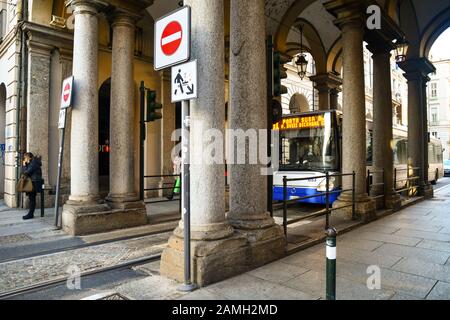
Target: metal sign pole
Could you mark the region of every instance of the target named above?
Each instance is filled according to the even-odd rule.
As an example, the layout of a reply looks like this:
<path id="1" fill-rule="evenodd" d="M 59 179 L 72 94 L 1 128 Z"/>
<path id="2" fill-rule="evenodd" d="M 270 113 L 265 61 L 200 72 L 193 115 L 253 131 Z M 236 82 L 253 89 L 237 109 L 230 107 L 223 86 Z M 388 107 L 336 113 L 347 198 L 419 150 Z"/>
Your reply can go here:
<path id="1" fill-rule="evenodd" d="M 59 217 L 59 211 L 60 185 L 62 172 L 63 156 L 64 152 L 65 130 L 66 125 L 67 121 L 67 108 L 63 109 L 64 115 L 64 121 L 63 128 L 61 128 L 60 142 L 59 149 L 58 169 L 57 180 L 56 188 L 55 203 L 55 226 L 61 229 L 61 225 Z"/>
<path id="2" fill-rule="evenodd" d="M 182 101 L 182 168 L 181 166 L 182 174 L 181 184 L 182 196 L 181 200 L 182 204 L 182 208 L 184 227 L 184 284 L 179 287 L 180 291 L 188 292 L 196 289 L 198 287 L 191 280 L 191 263 L 190 240 L 190 168 L 189 161 L 190 157 L 189 138 L 189 100 Z"/>

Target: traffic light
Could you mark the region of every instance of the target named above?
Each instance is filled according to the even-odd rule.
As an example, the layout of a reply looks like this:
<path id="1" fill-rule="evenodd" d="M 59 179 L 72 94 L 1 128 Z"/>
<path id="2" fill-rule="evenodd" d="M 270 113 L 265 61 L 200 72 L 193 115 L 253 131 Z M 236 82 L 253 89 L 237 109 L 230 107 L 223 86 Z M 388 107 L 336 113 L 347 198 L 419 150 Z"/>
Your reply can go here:
<path id="1" fill-rule="evenodd" d="M 156 98 L 157 96 L 156 91 L 151 90 L 147 90 L 147 122 L 158 120 L 162 118 L 162 114 L 159 112 L 157 112 L 158 109 L 162 109 L 162 104 L 156 102 Z"/>
<path id="2" fill-rule="evenodd" d="M 279 122 L 282 118 L 282 107 L 281 103 L 277 100 L 276 99 L 272 99 L 271 107 L 272 113 L 272 124 Z"/>
<path id="3" fill-rule="evenodd" d="M 290 61 L 290 59 L 283 57 L 281 53 L 277 51 L 273 53 L 273 63 L 274 91 L 274 96 L 277 97 L 287 93 L 287 88 L 281 84 L 281 80 L 287 78 L 286 68 L 283 65 Z"/>

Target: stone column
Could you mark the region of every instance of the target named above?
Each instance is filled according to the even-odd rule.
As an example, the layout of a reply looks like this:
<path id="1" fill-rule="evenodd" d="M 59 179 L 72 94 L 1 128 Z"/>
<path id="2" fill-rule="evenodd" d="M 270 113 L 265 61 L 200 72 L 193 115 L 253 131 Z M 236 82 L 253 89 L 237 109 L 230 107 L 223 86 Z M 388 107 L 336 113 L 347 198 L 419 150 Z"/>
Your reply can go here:
<path id="1" fill-rule="evenodd" d="M 133 67 L 134 51 L 134 41 L 136 17 L 126 13 L 118 12 L 112 15 L 112 28 L 113 32 L 112 55 L 111 90 L 110 125 L 110 145 L 111 149 L 110 156 L 110 192 L 107 198 L 108 203 L 111 207 L 123 209 L 139 207 L 145 209 L 143 202 L 138 202 L 138 196 L 135 190 L 134 159 L 134 126 L 135 88 Z"/>
<path id="2" fill-rule="evenodd" d="M 95 213 L 108 210 L 107 205 L 99 203 L 98 170 L 98 93 L 97 89 L 98 79 L 98 14 L 99 6 L 96 1 L 72 0 L 68 4 L 74 8 L 75 21 L 73 55 L 74 92 L 72 114 L 70 167 L 71 173 L 71 193 L 64 207 L 62 215 L 62 224 L 65 231 L 72 234 L 82 234 L 94 232 L 102 227 L 99 221 L 95 221 Z"/>
<path id="3" fill-rule="evenodd" d="M 176 142 L 171 140 L 172 134 L 176 128 L 176 110 L 175 105 L 171 101 L 171 77 L 170 70 L 160 72 L 161 80 L 161 102 L 163 106 L 162 112 L 163 116 L 161 120 L 161 173 L 164 175 L 169 175 L 173 174 L 173 164 L 171 154 Z M 161 179 L 161 187 L 168 187 L 174 180 L 174 178 L 170 177 Z M 169 194 L 170 190 L 163 191 L 163 195 Z"/>
<path id="4" fill-rule="evenodd" d="M 267 211 L 267 177 L 264 173 L 267 165 L 260 162 L 259 153 L 268 153 L 262 147 L 264 143 L 267 148 L 267 101 L 266 74 L 265 70 L 266 60 L 264 54 L 255 54 L 255 52 L 265 52 L 265 27 L 264 0 L 231 0 L 230 66 L 230 109 L 229 128 L 234 132 L 228 136 L 229 151 L 233 151 L 227 159 L 229 165 L 230 193 L 228 218 L 231 224 L 242 232 L 247 229 L 246 235 L 251 243 L 252 249 L 252 259 L 269 261 L 280 256 L 284 250 L 284 237 L 281 227 L 275 224 Z M 246 137 L 239 137 L 239 132 L 244 133 Z M 262 239 L 266 240 L 262 248 L 261 245 Z"/>
<path id="5" fill-rule="evenodd" d="M 375 210 L 375 202 L 369 198 L 366 192 L 366 128 L 365 105 L 364 69 L 363 56 L 363 50 L 364 16 L 359 12 L 351 12 L 341 13 L 343 17 L 338 19 L 336 23 L 342 31 L 343 51 L 343 111 L 344 115 L 343 119 L 342 156 L 342 173 L 348 174 L 349 173 L 356 172 L 356 186 L 355 190 L 356 196 L 356 216 L 365 220 L 372 218 Z M 345 205 L 349 205 L 352 201 L 352 192 L 343 192 L 333 206 L 337 207 Z M 352 189 L 352 181 L 351 177 L 343 177 L 343 189 Z M 347 208 L 336 212 L 348 218 L 351 216 L 351 209 Z"/>
<path id="6" fill-rule="evenodd" d="M 428 180 L 428 134 L 427 113 L 426 90 L 426 84 L 429 80 L 427 75 L 435 70 L 431 62 L 425 58 L 411 59 L 399 63 L 399 66 L 405 71 L 404 75 L 408 82 L 408 164 L 411 174 L 418 174 L 411 168 L 420 167 L 418 186 L 420 194 L 430 197 L 433 195 L 433 190 L 431 185 Z"/>
<path id="7" fill-rule="evenodd" d="M 227 221 L 225 215 L 225 186 L 223 156 L 223 146 L 219 146 L 223 140 L 225 117 L 224 78 L 224 5 L 223 0 L 208 1 L 200 0 L 186 0 L 185 4 L 191 7 L 192 32 L 191 37 L 191 59 L 197 59 L 198 67 L 198 89 L 201 93 L 197 100 L 192 100 L 190 105 L 191 115 L 190 137 L 191 169 L 191 205 L 192 271 L 194 281 L 201 286 L 217 281 L 246 270 L 245 257 L 246 239 L 238 236 L 232 236 L 234 231 Z M 183 239 L 183 221 L 169 240 L 169 247 L 163 251 L 161 261 L 161 274 L 182 281 L 184 268 Z M 212 139 L 206 135 L 213 132 L 206 130 L 213 130 L 218 136 L 222 135 L 217 142 L 218 148 L 215 152 L 218 157 L 218 162 L 207 163 L 203 158 L 204 153 L 211 147 Z"/>
<path id="8" fill-rule="evenodd" d="M 315 83 L 315 89 L 318 90 L 319 98 L 319 110 L 326 110 L 333 109 L 331 106 L 331 91 L 336 88 L 342 84 L 342 79 L 334 74 L 332 73 L 328 73 L 324 74 L 319 74 L 311 77 L 309 79 Z"/>
<path id="9" fill-rule="evenodd" d="M 71 130 L 72 108 L 67 109 L 66 122 L 65 134 L 64 151 L 64 158 L 62 170 L 61 183 L 61 187 L 63 191 L 61 192 L 63 199 L 60 203 L 64 203 L 67 199 L 70 193 L 70 144 Z M 73 66 L 72 62 L 73 56 L 73 51 L 71 50 L 60 48 L 60 61 L 62 69 L 62 79 L 66 79 L 68 77 L 72 75 Z"/>
<path id="10" fill-rule="evenodd" d="M 386 192 L 384 205 L 388 208 L 398 209 L 401 205 L 400 196 L 395 193 L 393 178 L 393 149 L 391 144 L 393 137 L 392 124 L 392 114 L 393 110 L 391 84 L 391 80 L 390 51 L 393 49 L 391 44 L 379 44 L 368 45 L 368 49 L 373 53 L 373 114 L 373 171 L 380 171 L 384 170 L 384 186 L 377 187 L 375 185 L 372 190 L 375 197 Z M 383 176 L 378 173 L 374 173 L 374 184 L 383 183 Z"/>
<path id="11" fill-rule="evenodd" d="M 46 185 L 49 183 L 49 143 L 48 139 L 49 133 L 49 117 L 48 119 L 50 100 L 50 60 L 52 47 L 34 40 L 30 33 L 30 38 L 28 41 L 28 76 L 27 99 L 28 103 L 27 118 L 27 142 L 26 146 L 27 152 L 31 152 L 35 155 L 41 156 L 42 160 L 42 175 Z"/>
<path id="12" fill-rule="evenodd" d="M 343 90 L 339 87 L 337 87 L 330 90 L 330 109 L 332 109 L 336 110 L 339 108 L 338 99 L 339 93 Z"/>

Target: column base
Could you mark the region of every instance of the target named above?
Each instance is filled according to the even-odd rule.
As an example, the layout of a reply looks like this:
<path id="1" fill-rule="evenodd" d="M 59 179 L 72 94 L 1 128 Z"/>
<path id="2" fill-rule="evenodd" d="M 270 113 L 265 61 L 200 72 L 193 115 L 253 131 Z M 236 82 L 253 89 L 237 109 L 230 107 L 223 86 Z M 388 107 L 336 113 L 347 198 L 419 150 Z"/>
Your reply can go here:
<path id="1" fill-rule="evenodd" d="M 253 230 L 271 227 L 271 226 L 275 225 L 274 219 L 270 215 L 268 212 L 257 214 L 234 214 L 228 211 L 227 215 L 227 219 L 234 228 L 246 230 Z"/>
<path id="2" fill-rule="evenodd" d="M 246 245 L 247 241 L 242 235 L 234 234 L 225 238 L 210 240 L 191 240 L 191 278 L 193 282 L 200 286 L 204 286 L 230 277 L 247 271 L 247 264 L 243 261 L 247 255 L 248 250 Z M 175 280 L 179 282 L 184 282 L 184 238 L 179 236 L 183 231 L 177 228 L 169 239 L 168 246 L 163 252 L 161 257 L 160 270 L 161 275 Z"/>
<path id="3" fill-rule="evenodd" d="M 423 196 L 427 199 L 435 197 L 434 196 L 434 191 L 432 186 L 428 181 L 423 187 L 421 191 L 422 196 Z"/>
<path id="4" fill-rule="evenodd" d="M 100 202 L 77 202 L 69 200 L 63 207 L 62 216 L 62 226 L 64 231 L 72 235 L 85 235 L 110 231 L 120 229 L 134 227 L 147 224 L 148 222 L 145 206 L 142 201 L 120 203 L 108 202 L 108 204 Z"/>
<path id="5" fill-rule="evenodd" d="M 366 194 L 361 194 L 355 196 L 355 218 L 364 221 L 362 222 L 367 222 L 371 221 L 375 219 L 376 202 L 372 199 Z M 336 216 L 346 220 L 353 220 L 352 209 L 351 205 L 352 203 L 352 196 L 344 193 L 340 195 L 338 199 L 333 204 L 332 208 L 339 208 L 345 206 L 349 206 L 344 208 L 336 210 L 332 214 L 332 216 Z"/>
<path id="6" fill-rule="evenodd" d="M 268 228 L 257 230 L 237 230 L 232 234 L 225 238 L 212 240 L 192 240 L 191 243 L 191 275 L 194 282 L 201 287 L 242 273 L 265 264 L 271 261 L 281 258 L 285 253 L 285 238 L 282 230 L 279 226 L 275 225 Z M 184 253 L 183 249 L 184 241 L 180 228 L 170 237 L 168 246 L 163 252 L 161 259 L 160 274 L 183 283 L 184 280 Z"/>
<path id="7" fill-rule="evenodd" d="M 251 249 L 251 260 L 252 258 L 251 269 L 265 264 L 269 262 L 281 258 L 285 253 L 286 245 L 286 241 L 283 228 L 275 223 L 274 219 L 270 215 L 268 211 L 260 214 L 251 214 L 247 215 L 228 213 L 227 217 L 230 224 L 234 227 L 236 232 L 244 236 L 248 241 L 248 245 Z"/>
<path id="8" fill-rule="evenodd" d="M 396 193 L 391 193 L 393 194 L 387 194 L 385 202 L 386 208 L 391 209 L 394 211 L 398 211 L 401 207 L 401 199 L 400 195 Z"/>

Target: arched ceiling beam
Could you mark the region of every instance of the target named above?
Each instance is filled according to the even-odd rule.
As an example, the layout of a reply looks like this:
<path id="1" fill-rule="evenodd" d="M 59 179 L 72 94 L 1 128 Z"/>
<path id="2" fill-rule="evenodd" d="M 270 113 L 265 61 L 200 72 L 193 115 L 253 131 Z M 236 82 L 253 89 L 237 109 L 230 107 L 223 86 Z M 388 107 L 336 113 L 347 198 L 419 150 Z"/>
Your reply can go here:
<path id="1" fill-rule="evenodd" d="M 450 27 L 450 5 L 446 10 L 442 11 L 434 17 L 431 21 L 425 28 L 421 36 L 420 49 L 420 53 L 422 57 L 428 58 L 431 49 L 434 43 L 437 39 L 446 29 Z"/>

